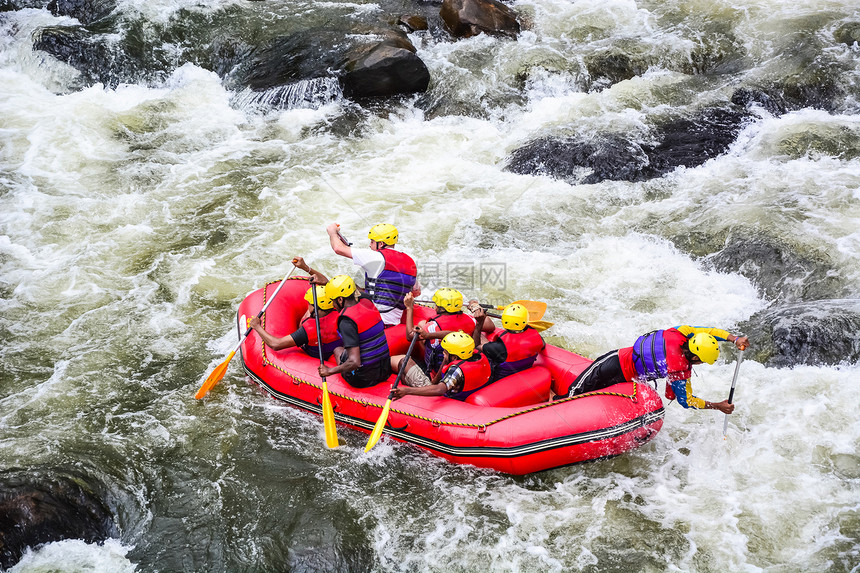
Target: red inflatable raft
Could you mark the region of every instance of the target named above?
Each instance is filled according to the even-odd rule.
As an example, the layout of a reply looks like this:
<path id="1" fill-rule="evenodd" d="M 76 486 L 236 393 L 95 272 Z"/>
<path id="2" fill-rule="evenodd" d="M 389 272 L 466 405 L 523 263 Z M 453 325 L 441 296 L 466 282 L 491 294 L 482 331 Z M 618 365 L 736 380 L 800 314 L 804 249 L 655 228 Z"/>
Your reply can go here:
<path id="1" fill-rule="evenodd" d="M 450 461 L 520 475 L 620 454 L 649 442 L 662 427 L 664 411 L 660 397 L 648 384 L 622 383 L 601 391 L 549 403 L 550 391 L 566 388 L 591 361 L 561 348 L 547 345 L 535 367 L 498 381 L 470 396 L 466 402 L 443 397 L 409 396 L 393 401 L 384 434 L 427 450 Z M 321 380 L 318 374 L 319 361 L 296 348 L 273 352 L 253 331 L 241 346 L 244 369 L 270 395 L 302 409 L 321 414 Z M 337 422 L 370 433 L 381 413 L 394 379 L 367 389 L 354 389 L 338 375 L 326 379 Z M 308 307 L 303 298 L 308 286 L 307 278 L 290 278 L 264 315 L 264 328 L 279 337 L 294 332 Z M 250 294 L 239 306 L 239 330 L 244 333 L 243 317 L 255 316 L 280 283 L 276 282 Z M 403 324 L 386 330 L 392 355 L 404 354 L 408 345 Z M 432 309 L 415 306 L 420 318 L 431 317 Z"/>

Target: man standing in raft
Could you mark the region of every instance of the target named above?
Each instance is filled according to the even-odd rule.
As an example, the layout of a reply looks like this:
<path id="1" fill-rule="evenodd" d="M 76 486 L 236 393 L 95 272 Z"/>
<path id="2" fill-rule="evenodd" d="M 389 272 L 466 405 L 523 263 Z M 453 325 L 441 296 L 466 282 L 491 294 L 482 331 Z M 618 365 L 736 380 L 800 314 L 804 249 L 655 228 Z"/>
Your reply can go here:
<path id="1" fill-rule="evenodd" d="M 302 320 L 297 330 L 289 335 L 278 338 L 266 331 L 263 327 L 260 318 L 256 316 L 250 319 L 249 324 L 260 336 L 264 343 L 274 350 L 280 350 L 297 346 L 309 355 L 319 359 L 319 351 L 318 336 L 314 314 L 313 293 L 309 287 L 304 298 L 309 306 L 309 312 Z M 335 348 L 344 345 L 337 331 L 337 323 L 338 313 L 333 311 L 333 303 L 326 294 L 324 285 L 312 285 L 317 291 L 317 302 L 319 310 L 319 321 L 321 333 L 321 344 L 323 352 L 323 359 L 327 360 L 332 354 Z M 321 276 L 307 265 L 301 257 L 295 257 L 292 262 L 296 267 L 310 274 Z"/>
<path id="2" fill-rule="evenodd" d="M 346 275 L 338 275 L 326 283 L 326 295 L 331 299 L 334 309 L 338 311 L 337 328 L 344 344 L 333 351 L 338 365 L 333 368 L 320 364 L 319 373 L 323 378 L 339 373 L 349 385 L 358 388 L 364 388 L 372 386 L 387 379 L 391 375 L 390 354 L 380 313 L 371 301 L 365 298 L 356 299 L 356 287 L 352 278 Z"/>
<path id="3" fill-rule="evenodd" d="M 517 303 L 513 303 L 505 307 L 501 316 L 502 327 L 506 330 L 499 335 L 491 334 L 490 340 L 482 345 L 481 349 L 487 356 L 493 366 L 492 381 L 498 380 L 529 368 L 533 366 L 538 356 L 545 346 L 545 342 L 537 330 L 529 325 L 529 313 L 525 307 Z M 476 331 L 481 332 L 486 318 L 485 310 L 474 301 L 470 301 L 471 310 L 477 322 Z"/>
<path id="4" fill-rule="evenodd" d="M 677 398 L 679 404 L 684 408 L 715 409 L 730 415 L 735 407 L 726 400 L 719 402 L 709 402 L 693 395 L 690 380 L 693 365 L 705 362 L 712 364 L 718 359 L 720 351 L 718 340 L 733 342 L 740 351 L 746 349 L 749 343 L 746 336 L 737 337 L 722 329 L 682 325 L 664 330 L 659 330 L 640 336 L 633 346 L 612 351 L 599 357 L 577 377 L 566 394 L 557 396 L 556 400 L 598 390 L 627 381 L 652 381 L 661 378 L 667 378 L 665 396 L 670 400 Z"/>
<path id="5" fill-rule="evenodd" d="M 331 246 L 336 254 L 349 258 L 365 271 L 365 291 L 378 309 L 386 326 L 400 324 L 404 308 L 404 296 L 411 292 L 416 296 L 420 296 L 421 288 L 417 281 L 417 268 L 413 259 L 408 255 L 393 248 L 398 240 L 398 230 L 391 224 L 376 224 L 369 230 L 370 249 L 352 248 L 343 241 L 339 233 L 339 224 L 333 223 L 326 228 Z"/>

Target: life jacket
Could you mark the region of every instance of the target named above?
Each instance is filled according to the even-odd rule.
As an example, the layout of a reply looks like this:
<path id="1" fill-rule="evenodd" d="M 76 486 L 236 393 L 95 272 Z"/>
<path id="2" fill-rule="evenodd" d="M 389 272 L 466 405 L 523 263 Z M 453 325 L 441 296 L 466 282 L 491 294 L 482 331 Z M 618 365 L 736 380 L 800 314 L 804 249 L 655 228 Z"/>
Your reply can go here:
<path id="1" fill-rule="evenodd" d="M 384 330 L 384 325 L 379 312 L 372 302 L 366 299 L 360 299 L 357 304 L 344 308 L 338 315 L 338 325 L 343 317 L 348 318 L 355 322 L 358 330 L 361 366 L 364 367 L 389 358 L 389 350 Z"/>
<path id="2" fill-rule="evenodd" d="M 651 381 L 661 378 L 671 378 L 678 375 L 689 377 L 690 364 L 684 355 L 682 348 L 688 337 L 676 329 L 670 329 L 653 331 L 639 337 L 631 349 L 631 360 L 638 379 Z"/>
<path id="3" fill-rule="evenodd" d="M 531 327 L 526 327 L 524 331 L 516 332 L 505 331 L 496 338 L 504 343 L 507 354 L 505 361 L 495 366 L 493 378 L 497 380 L 532 367 L 545 344 L 538 331 Z"/>
<path id="4" fill-rule="evenodd" d="M 427 322 L 436 322 L 439 331 L 462 331 L 471 336 L 475 326 L 475 320 L 470 316 L 462 312 L 456 313 L 445 313 L 437 315 Z M 439 339 L 431 339 L 425 347 L 425 360 L 428 371 L 433 372 L 437 372 L 443 359 L 443 350 Z"/>
<path id="5" fill-rule="evenodd" d="M 405 253 L 391 249 L 385 248 L 377 252 L 381 254 L 385 261 L 385 265 L 381 273 L 377 277 L 372 278 L 365 274 L 365 285 L 366 291 L 381 313 L 388 312 L 396 308 L 402 310 L 406 309 L 403 300 L 406 294 L 412 291 L 417 275 L 417 268 L 413 259 Z"/>
<path id="6" fill-rule="evenodd" d="M 668 368 L 664 330 L 656 330 L 638 337 L 633 346 L 632 359 L 639 380 L 653 380 L 668 377 Z"/>
<path id="7" fill-rule="evenodd" d="M 468 359 L 459 359 L 444 366 L 442 369 L 443 376 L 451 367 L 455 366 L 459 367 L 463 374 L 464 378 L 464 383 L 463 388 L 459 393 L 448 396 L 458 400 L 464 400 L 470 395 L 476 391 L 490 384 L 492 371 L 490 362 L 484 354 L 476 349 L 473 353 L 472 357 Z"/>
<path id="8" fill-rule="evenodd" d="M 328 359 L 336 348 L 342 344 L 342 340 L 337 330 L 337 322 L 339 315 L 337 312 L 331 312 L 319 318 L 320 325 L 323 355 L 323 359 Z M 305 319 L 300 325 L 305 332 L 309 342 L 301 348 L 311 356 L 319 358 L 319 349 L 315 317 L 312 316 Z"/>

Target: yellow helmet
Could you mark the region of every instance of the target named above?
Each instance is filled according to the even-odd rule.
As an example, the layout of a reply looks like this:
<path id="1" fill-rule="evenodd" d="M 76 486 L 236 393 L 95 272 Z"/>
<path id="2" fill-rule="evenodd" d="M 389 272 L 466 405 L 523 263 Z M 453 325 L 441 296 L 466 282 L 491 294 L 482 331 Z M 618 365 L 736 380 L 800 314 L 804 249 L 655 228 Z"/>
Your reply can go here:
<path id="1" fill-rule="evenodd" d="M 502 325 L 504 329 L 511 331 L 520 331 L 525 329 L 528 324 L 529 318 L 528 310 L 522 305 L 516 303 L 512 303 L 505 308 L 501 316 Z"/>
<path id="2" fill-rule="evenodd" d="M 333 301 L 327 294 L 325 285 L 315 285 L 308 289 L 304 297 L 309 305 L 313 305 L 314 302 L 312 289 L 316 288 L 317 302 L 318 308 L 322 310 L 328 310 L 333 308 Z"/>
<path id="3" fill-rule="evenodd" d="M 705 333 L 696 333 L 689 341 L 688 346 L 691 352 L 700 358 L 704 362 L 712 365 L 716 361 L 720 353 L 719 345 L 717 341 L 712 335 Z"/>
<path id="4" fill-rule="evenodd" d="M 462 359 L 467 359 L 472 356 L 475 346 L 474 339 L 462 331 L 449 332 L 442 340 L 441 343 L 442 348 L 451 354 L 455 355 Z"/>
<path id="5" fill-rule="evenodd" d="M 368 238 L 374 241 L 381 242 L 387 245 L 392 246 L 396 245 L 398 238 L 398 232 L 397 228 L 390 224 L 383 223 L 372 226 L 368 234 Z"/>
<path id="6" fill-rule="evenodd" d="M 442 308 L 447 312 L 452 313 L 461 311 L 463 303 L 463 296 L 461 292 L 455 289 L 447 288 L 441 288 L 434 293 L 432 300 L 437 306 Z"/>
<path id="7" fill-rule="evenodd" d="M 328 282 L 325 286 L 325 291 L 328 298 L 332 301 L 339 297 L 350 297 L 356 292 L 356 286 L 352 278 L 347 275 L 337 275 Z"/>

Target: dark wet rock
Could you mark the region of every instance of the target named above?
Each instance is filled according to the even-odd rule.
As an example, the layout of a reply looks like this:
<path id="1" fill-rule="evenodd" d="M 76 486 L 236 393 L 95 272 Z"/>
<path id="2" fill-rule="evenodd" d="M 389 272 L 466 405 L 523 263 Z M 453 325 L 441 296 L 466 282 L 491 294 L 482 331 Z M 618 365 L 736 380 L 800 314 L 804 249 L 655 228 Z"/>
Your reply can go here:
<path id="1" fill-rule="evenodd" d="M 0 567 L 7 568 L 15 564 L 28 547 L 36 547 L 42 544 L 67 539 L 81 539 L 90 543 L 102 541 L 117 535 L 112 513 L 104 504 L 91 486 L 81 477 L 66 475 L 43 476 L 40 472 L 20 471 L 0 472 Z"/>
<path id="2" fill-rule="evenodd" d="M 740 88 L 734 92 L 731 98 L 731 102 L 742 107 L 748 108 L 754 105 L 758 105 L 776 117 L 782 115 L 787 111 L 787 103 L 781 94 L 774 92 L 769 92 L 759 89 Z"/>
<path id="3" fill-rule="evenodd" d="M 116 2 L 112 0 L 51 0 L 47 5 L 48 10 L 56 16 L 67 16 L 75 18 L 83 25 L 87 25 L 100 20 L 108 16 L 116 7 Z"/>
<path id="4" fill-rule="evenodd" d="M 343 78 L 344 94 L 350 97 L 362 97 L 385 96 L 422 92 L 426 91 L 430 81 L 429 69 L 415 53 L 415 49 L 407 39 L 406 46 L 402 40 L 393 39 L 383 41 L 348 61 L 345 67 L 347 71 Z"/>
<path id="5" fill-rule="evenodd" d="M 243 76 L 239 75 L 238 82 L 256 91 L 260 91 L 302 80 L 336 76 L 341 80 L 344 94 L 351 97 L 385 96 L 426 91 L 430 79 L 429 70 L 415 53 L 415 49 L 404 33 L 389 31 L 381 32 L 382 39 L 367 43 L 359 43 L 342 32 L 331 30 L 310 30 L 276 40 L 271 46 L 257 53 L 245 67 L 249 71 Z"/>
<path id="6" fill-rule="evenodd" d="M 735 140 L 739 132 L 751 117 L 747 112 L 717 108 L 705 109 L 701 114 L 693 118 L 682 118 L 661 126 L 662 141 L 654 147 L 646 146 L 646 152 L 651 160 L 650 171 L 656 176 L 660 176 L 671 171 L 679 166 L 694 167 L 722 154 Z"/>
<path id="7" fill-rule="evenodd" d="M 136 77 L 140 77 L 142 71 L 137 61 L 129 56 L 105 35 L 92 32 L 83 27 L 58 27 L 43 27 L 38 33 L 34 42 L 34 49 L 43 51 L 68 64 L 80 71 L 83 81 L 88 84 L 99 82 L 112 87 Z"/>
<path id="8" fill-rule="evenodd" d="M 595 183 L 606 180 L 641 181 L 659 177 L 680 166 L 695 167 L 723 153 L 733 143 L 744 124 L 751 116 L 748 112 L 715 108 L 705 110 L 693 118 L 681 118 L 656 127 L 654 137 L 658 143 L 636 141 L 632 135 L 612 134 L 584 137 L 547 137 L 531 142 L 513 152 L 507 166 L 508 171 L 523 174 L 542 174 L 564 179 L 574 183 Z"/>
<path id="9" fill-rule="evenodd" d="M 426 17 L 417 15 L 401 15 L 394 24 L 396 24 L 401 26 L 409 32 L 428 30 L 428 22 Z"/>
<path id="10" fill-rule="evenodd" d="M 809 301 L 844 296 L 843 287 L 839 281 L 837 271 L 832 262 L 824 254 L 798 253 L 797 248 L 754 229 L 742 228 L 733 231 L 724 248 L 707 258 L 718 271 L 725 272 L 736 272 L 748 278 L 767 299 L 786 302 Z"/>
<path id="11" fill-rule="evenodd" d="M 587 140 L 575 138 L 559 138 L 549 137 L 536 140 L 516 150 L 508 162 L 507 169 L 515 173 L 547 175 L 571 181 L 589 184 L 608 179 L 633 181 L 639 179 L 642 172 L 648 168 L 648 158 L 640 144 L 621 135 L 610 134 Z"/>
<path id="12" fill-rule="evenodd" d="M 346 39 L 343 33 L 336 30 L 312 29 L 276 39 L 269 45 L 256 51 L 247 63 L 241 65 L 236 77 L 237 82 L 254 90 L 261 91 L 293 82 L 332 75 L 329 70 L 339 68 L 344 57 L 335 50 L 339 47 L 345 50 Z"/>
<path id="13" fill-rule="evenodd" d="M 632 45 L 628 42 L 621 41 L 613 46 L 588 55 L 584 59 L 587 70 L 593 84 L 592 89 L 599 90 L 643 74 L 649 69 L 650 63 L 637 46 Z"/>
<path id="14" fill-rule="evenodd" d="M 440 15 L 448 31 L 457 38 L 464 38 L 473 36 L 483 33 L 494 35 L 500 35 L 515 38 L 519 33 L 521 28 L 515 12 L 502 3 L 495 0 L 444 0 L 440 11 Z"/>
<path id="15" fill-rule="evenodd" d="M 857 363 L 860 357 L 860 299 L 832 299 L 776 305 L 751 317 L 747 323 L 739 326 L 750 337 L 752 358 L 769 366 L 782 367 L 800 365 L 834 365 L 842 363 Z"/>
<path id="16" fill-rule="evenodd" d="M 836 41 L 851 46 L 855 44 L 860 44 L 860 22 L 849 22 L 840 26 L 834 33 L 834 37 Z"/>
<path id="17" fill-rule="evenodd" d="M 0 0 L 0 13 L 10 11 L 14 11 L 26 9 L 40 9 L 44 7 L 47 0 Z"/>

